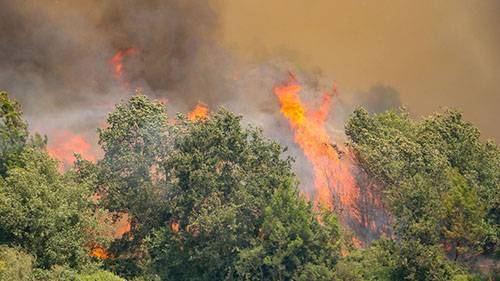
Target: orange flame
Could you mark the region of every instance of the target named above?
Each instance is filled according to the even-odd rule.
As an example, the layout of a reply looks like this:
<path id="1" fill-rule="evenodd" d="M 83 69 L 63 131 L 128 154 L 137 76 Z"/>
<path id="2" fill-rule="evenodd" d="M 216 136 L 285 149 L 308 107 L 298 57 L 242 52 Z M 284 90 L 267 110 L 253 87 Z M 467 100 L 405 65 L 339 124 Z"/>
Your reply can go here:
<path id="1" fill-rule="evenodd" d="M 189 113 L 188 112 L 187 118 L 191 121 L 206 119 L 208 117 L 208 113 L 209 111 L 208 106 L 202 103 L 198 103 L 194 109 L 194 110 Z"/>
<path id="2" fill-rule="evenodd" d="M 105 237 L 111 237 L 115 239 L 120 239 L 126 233 L 130 231 L 131 227 L 129 220 L 129 217 L 127 213 L 114 213 L 118 216 L 113 221 L 112 216 L 114 214 L 108 213 L 98 217 L 100 223 L 109 225 L 110 227 L 104 230 L 99 234 Z M 106 249 L 94 242 L 89 244 L 93 245 L 91 246 L 91 250 L 89 256 L 95 257 L 101 259 L 107 259 L 111 257 L 111 256 Z M 101 195 L 97 194 L 92 195 L 92 200 L 97 201 L 101 199 Z"/>
<path id="3" fill-rule="evenodd" d="M 77 153 L 81 155 L 84 159 L 91 161 L 95 161 L 97 159 L 93 153 L 91 145 L 81 136 L 74 134 L 67 130 L 60 130 L 51 135 L 51 143 L 47 149 L 48 153 L 54 158 L 58 159 L 65 165 L 70 165 L 76 160 L 73 154 Z"/>
<path id="4" fill-rule="evenodd" d="M 107 251 L 101 247 L 97 246 L 91 250 L 90 256 L 95 257 L 101 259 L 105 259 L 109 258 L 109 255 Z"/>
<path id="5" fill-rule="evenodd" d="M 325 124 L 330 108 L 331 99 L 336 91 L 334 87 L 333 93 L 323 92 L 322 102 L 318 109 L 312 110 L 306 107 L 299 98 L 299 93 L 302 88 L 292 75 L 289 81 L 280 86 L 274 87 L 274 92 L 279 99 L 280 109 L 283 115 L 287 118 L 294 133 L 294 140 L 301 148 L 305 155 L 312 165 L 314 174 L 314 184 L 315 192 L 314 201 L 332 210 L 334 206 L 334 196 L 337 196 L 342 206 L 352 206 L 357 196 L 357 191 L 354 178 L 349 169 L 348 165 L 341 161 L 340 153 L 336 148 L 326 130 Z"/>
<path id="6" fill-rule="evenodd" d="M 139 49 L 135 48 L 129 48 L 124 50 L 123 50 L 116 53 L 116 54 L 107 62 L 113 66 L 114 73 L 116 78 L 118 79 L 122 77 L 124 67 L 123 64 L 123 59 L 127 56 L 134 55 L 138 53 L 139 53 Z"/>

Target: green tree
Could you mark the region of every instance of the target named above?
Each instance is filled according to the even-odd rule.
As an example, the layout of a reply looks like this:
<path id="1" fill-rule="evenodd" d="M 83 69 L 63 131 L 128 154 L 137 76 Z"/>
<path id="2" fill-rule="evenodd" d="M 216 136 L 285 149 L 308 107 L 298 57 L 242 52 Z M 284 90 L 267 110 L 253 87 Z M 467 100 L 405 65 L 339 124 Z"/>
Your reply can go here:
<path id="1" fill-rule="evenodd" d="M 85 173 L 85 178 L 96 173 L 98 180 L 98 191 L 102 196 L 101 205 L 110 211 L 116 213 L 127 213 L 130 219 L 131 231 L 120 240 L 115 241 L 110 249 L 114 255 L 121 256 L 112 266 L 116 271 L 133 273 L 137 271 L 135 259 L 142 255 L 141 247 L 143 238 L 157 225 L 161 214 L 161 200 L 164 189 L 165 174 L 158 164 L 165 158 L 168 142 L 168 129 L 166 109 L 163 104 L 153 101 L 142 95 L 131 97 L 126 104 L 118 104 L 116 110 L 108 115 L 106 128 L 98 130 L 100 144 L 104 152 L 104 158 L 94 167 L 89 163 L 85 164 L 85 169 L 79 169 Z"/>
<path id="2" fill-rule="evenodd" d="M 482 280 L 475 276 L 467 273 L 458 266 L 447 259 L 441 250 L 439 246 L 434 246 L 424 245 L 416 241 L 394 241 L 383 238 L 373 243 L 370 247 L 363 249 L 357 249 L 345 256 L 338 262 L 335 273 L 336 280 L 347 281 L 390 281 L 407 280 L 424 281 L 431 280 L 435 281 L 456 280 Z"/>
<path id="3" fill-rule="evenodd" d="M 0 239 L 3 243 L 18 246 L 36 257 L 35 266 L 48 269 L 54 265 L 65 265 L 76 268 L 80 267 L 88 262 L 89 249 L 86 244 L 93 239 L 92 232 L 96 225 L 93 216 L 90 187 L 86 185 L 76 183 L 72 172 L 62 176 L 58 171 L 57 164 L 44 150 L 27 147 L 19 156 L 22 166 L 10 167 L 6 179 L 0 179 Z"/>
<path id="4" fill-rule="evenodd" d="M 399 280 L 396 275 L 398 263 L 398 257 L 396 245 L 393 241 L 385 238 L 381 238 L 365 249 L 351 249 L 348 255 L 346 255 L 340 259 L 336 266 L 335 276 L 337 280 L 348 281 L 382 281 Z"/>
<path id="5" fill-rule="evenodd" d="M 92 268 L 85 269 L 81 272 L 76 271 L 70 268 L 57 266 L 50 270 L 39 270 L 35 271 L 34 278 L 33 280 L 40 281 L 126 281 L 126 280 L 110 272 L 96 269 Z"/>
<path id="6" fill-rule="evenodd" d="M 394 227 L 397 236 L 405 243 L 412 241 L 416 243 L 415 248 L 421 247 L 423 253 L 440 245 L 450 246 L 446 254 L 465 260 L 478 254 L 490 252 L 498 246 L 498 207 L 500 184 L 500 154 L 495 144 L 481 140 L 479 131 L 471 124 L 463 120 L 460 113 L 450 110 L 419 121 L 412 120 L 406 111 L 390 111 L 385 113 L 370 115 L 363 109 L 357 109 L 346 126 L 346 131 L 364 169 L 381 182 L 384 187 L 385 199 L 396 219 Z M 425 261 L 417 259 L 415 265 Z"/>
<path id="7" fill-rule="evenodd" d="M 0 177 L 5 177 L 9 165 L 14 165 L 18 162 L 18 158 L 26 143 L 29 135 L 26 123 L 22 117 L 20 106 L 16 101 L 9 99 L 7 93 L 0 91 Z"/>
<path id="8" fill-rule="evenodd" d="M 453 255 L 455 260 L 461 256 L 480 251 L 488 234 L 493 231 L 492 226 L 486 223 L 486 206 L 481 203 L 477 190 L 468 186 L 464 177 L 457 172 L 449 175 L 452 186 L 444 195 L 443 202 L 446 209 L 446 216 L 443 222 L 444 234 L 444 238 L 448 246 L 452 247 Z"/>
<path id="9" fill-rule="evenodd" d="M 291 169 L 290 159 L 282 158 L 280 145 L 263 138 L 260 131 L 252 128 L 245 129 L 240 125 L 241 118 L 221 109 L 209 118 L 193 122 L 180 120 L 176 126 L 178 130 L 173 139 L 173 147 L 162 167 L 166 171 L 168 184 L 165 200 L 165 220 L 162 227 L 157 229 L 151 238 L 150 249 L 152 258 L 151 269 L 164 280 L 256 280 L 289 280 L 331 273 L 338 251 L 339 230 L 337 222 L 330 216 L 321 216 L 321 223 L 316 220 L 317 215 L 298 193 L 296 181 Z"/>
<path id="10" fill-rule="evenodd" d="M 339 257 L 340 249 L 340 229 L 335 216 L 330 212 L 325 210 L 321 213 L 312 212 L 310 204 L 298 194 L 298 190 L 287 185 L 276 190 L 268 206 L 264 208 L 263 221 L 259 236 L 254 238 L 251 242 L 251 246 L 242 250 L 238 255 L 237 270 L 240 279 L 249 280 L 333 280 L 333 269 Z"/>
<path id="11" fill-rule="evenodd" d="M 20 250 L 2 245 L 0 245 L 0 280 L 7 281 L 21 281 L 32 280 L 33 276 L 33 264 L 34 258 Z"/>

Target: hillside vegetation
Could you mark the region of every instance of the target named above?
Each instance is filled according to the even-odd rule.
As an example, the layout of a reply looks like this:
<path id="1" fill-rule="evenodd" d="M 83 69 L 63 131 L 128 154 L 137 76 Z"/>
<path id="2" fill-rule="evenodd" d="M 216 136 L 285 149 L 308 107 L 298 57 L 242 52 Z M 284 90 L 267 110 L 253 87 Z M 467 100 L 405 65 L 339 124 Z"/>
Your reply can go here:
<path id="1" fill-rule="evenodd" d="M 479 131 L 456 111 L 446 111 L 421 120 L 412 120 L 404 110 L 371 115 L 361 108 L 354 112 L 346 126 L 346 134 L 362 168 L 381 185 L 385 204 L 393 217 L 394 235 L 375 241 L 365 249 L 353 248 L 348 234 L 331 211 L 314 207 L 299 191 L 298 182 L 284 148 L 274 141 L 264 138 L 260 129 L 242 125 L 240 117 L 222 108 L 205 119 L 189 120 L 180 114 L 173 123 L 167 115 L 165 106 L 142 95 L 132 97 L 108 115 L 106 128 L 98 130 L 99 144 L 105 154 L 95 164 L 78 157 L 71 169 L 61 173 L 59 163 L 47 154 L 45 137 L 30 134 L 19 104 L 0 92 L 0 280 L 350 280 L 491 280 L 498 274 L 500 153 L 495 143 L 482 140 Z M 110 236 L 106 218 L 115 219 L 122 213 L 128 214 L 130 230 L 120 237 Z M 95 255 L 96 248 L 104 254 Z"/>

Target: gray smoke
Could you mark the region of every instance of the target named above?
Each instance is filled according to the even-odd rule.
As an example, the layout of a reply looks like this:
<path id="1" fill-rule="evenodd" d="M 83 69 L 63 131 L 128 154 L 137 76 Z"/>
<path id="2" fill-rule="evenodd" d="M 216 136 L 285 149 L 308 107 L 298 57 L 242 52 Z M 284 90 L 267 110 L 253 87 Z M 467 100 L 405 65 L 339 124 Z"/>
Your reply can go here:
<path id="1" fill-rule="evenodd" d="M 197 102 L 203 102 L 212 109 L 223 106 L 245 117 L 245 121 L 264 129 L 265 135 L 289 147 L 289 154 L 296 158 L 294 168 L 306 193 L 313 185 L 312 171 L 310 165 L 300 149 L 295 143 L 288 123 L 279 111 L 279 105 L 272 91 L 273 87 L 287 79 L 289 70 L 293 70 L 304 87 L 300 98 L 313 109 L 321 99 L 322 91 L 331 89 L 331 80 L 321 76 L 317 73 L 309 74 L 301 71 L 298 65 L 280 58 L 261 64 L 242 63 L 231 52 L 218 44 L 218 18 L 215 3 L 203 1 L 161 0 L 75 0 L 71 1 L 39 0 L 12 1 L 0 0 L 0 88 L 6 90 L 21 103 L 32 130 L 47 134 L 50 140 L 60 130 L 67 130 L 80 135 L 92 143 L 97 151 L 95 127 L 101 127 L 107 113 L 113 110 L 115 103 L 125 100 L 134 94 L 135 88 L 141 88 L 143 93 L 154 98 L 167 99 L 170 113 L 190 111 Z M 343 125 L 355 106 L 362 105 L 374 112 L 400 106 L 399 93 L 390 87 L 378 86 L 366 92 L 341 93 L 332 106 L 329 127 L 334 142 L 344 142 Z M 109 61 L 117 52 L 136 47 L 139 52 L 123 59 L 124 73 L 120 79 L 116 79 Z"/>
<path id="2" fill-rule="evenodd" d="M 181 101 L 190 106 L 199 99 L 211 104 L 220 102 L 227 98 L 224 77 L 219 77 L 224 65 L 225 54 L 215 45 L 212 34 L 217 24 L 217 19 L 208 3 L 200 1 L 136 1 L 132 0 L 90 1 L 52 1 L 48 0 L 14 1 L 0 0 L 0 85 L 21 102 L 27 115 L 35 129 L 48 131 L 52 128 L 69 128 L 80 131 L 95 128 L 105 112 L 112 109 L 114 103 L 133 94 L 133 90 L 115 79 L 108 61 L 116 52 L 132 47 L 140 49 L 140 54 L 124 59 L 125 74 L 123 78 L 131 85 L 144 88 L 144 92 L 154 97 L 164 97 L 174 102 Z"/>
<path id="3" fill-rule="evenodd" d="M 110 0 L 106 1 L 88 0 L 59 1 L 53 0 L 36 0 L 16 1 L 0 0 L 0 86 L 21 102 L 32 129 L 50 134 L 55 129 L 69 129 L 95 141 L 95 128 L 101 125 L 107 112 L 113 109 L 114 104 L 129 97 L 137 86 L 150 97 L 168 99 L 171 113 L 178 111 L 187 112 L 199 101 L 206 103 L 211 109 L 223 105 L 245 116 L 247 121 L 265 128 L 269 136 L 283 140 L 283 131 L 290 131 L 279 113 L 277 103 L 272 91 L 273 86 L 285 79 L 289 70 L 297 71 L 298 66 L 278 60 L 258 65 L 244 64 L 237 60 L 232 53 L 218 44 L 218 25 L 217 4 L 206 1 L 158 0 Z M 387 88 L 375 88 L 364 95 L 346 95 L 347 100 L 341 100 L 332 121 L 332 128 L 340 132 L 346 117 L 354 106 L 360 103 L 379 111 L 380 107 L 385 108 L 384 102 L 395 100 L 396 94 Z M 137 48 L 139 53 L 124 59 L 124 74 L 121 81 L 115 79 L 109 60 L 116 53 L 131 47 Z M 305 96 L 313 97 L 320 94 L 326 83 L 319 82 L 320 78 L 301 73 L 302 82 L 310 86 Z M 285 144 L 293 144 L 290 138 Z"/>

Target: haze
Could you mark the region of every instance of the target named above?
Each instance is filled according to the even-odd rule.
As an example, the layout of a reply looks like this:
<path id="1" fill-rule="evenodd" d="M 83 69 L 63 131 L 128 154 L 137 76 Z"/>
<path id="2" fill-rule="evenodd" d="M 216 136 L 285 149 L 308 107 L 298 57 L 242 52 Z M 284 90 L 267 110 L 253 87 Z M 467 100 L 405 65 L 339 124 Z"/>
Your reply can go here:
<path id="1" fill-rule="evenodd" d="M 428 114 L 442 107 L 454 107 L 463 111 L 466 118 L 478 126 L 486 137 L 500 139 L 500 116 L 497 112 L 500 101 L 500 2 L 492 0 L 478 1 L 341 1 L 319 0 L 306 1 L 288 0 L 256 0 L 252 1 L 225 1 L 223 7 L 221 21 L 223 42 L 249 60 L 265 61 L 276 56 L 285 56 L 312 71 L 321 72 L 326 78 L 337 82 L 340 90 L 345 92 L 366 91 L 373 86 L 379 84 L 392 87 L 400 93 L 403 105 L 416 115 Z"/>

